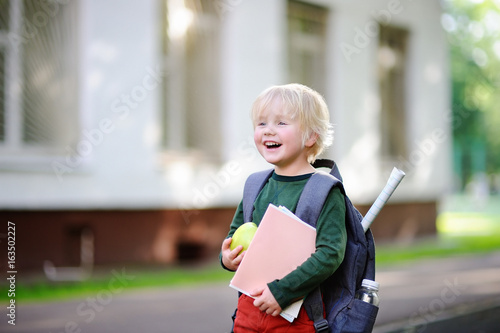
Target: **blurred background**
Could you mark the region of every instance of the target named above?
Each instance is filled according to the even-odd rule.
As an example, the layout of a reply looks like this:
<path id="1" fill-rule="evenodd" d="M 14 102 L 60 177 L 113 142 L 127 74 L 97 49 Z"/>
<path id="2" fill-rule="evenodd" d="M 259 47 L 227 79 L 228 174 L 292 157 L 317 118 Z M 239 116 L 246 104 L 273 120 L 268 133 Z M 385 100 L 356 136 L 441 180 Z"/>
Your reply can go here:
<path id="1" fill-rule="evenodd" d="M 360 212 L 365 213 L 378 195 L 395 165 L 407 175 L 372 227 L 380 252 L 380 264 L 417 257 L 458 253 L 489 252 L 500 249 L 500 137 L 497 130 L 500 126 L 500 1 L 496 0 L 354 0 L 146 0 L 0 0 L 0 221 L 1 273 L 7 272 L 8 225 L 15 225 L 15 268 L 18 273 L 18 298 L 46 300 L 61 291 L 61 295 L 81 295 L 92 289 L 90 281 L 106 281 L 121 268 L 136 272 L 135 286 L 168 285 L 171 280 L 227 280 L 231 277 L 213 268 L 249 173 L 269 167 L 254 148 L 249 111 L 255 96 L 270 85 L 300 82 L 320 92 L 326 99 L 335 128 L 334 145 L 321 156 L 337 161 L 348 193 Z M 6 291 L 1 297 L 8 302 Z"/>

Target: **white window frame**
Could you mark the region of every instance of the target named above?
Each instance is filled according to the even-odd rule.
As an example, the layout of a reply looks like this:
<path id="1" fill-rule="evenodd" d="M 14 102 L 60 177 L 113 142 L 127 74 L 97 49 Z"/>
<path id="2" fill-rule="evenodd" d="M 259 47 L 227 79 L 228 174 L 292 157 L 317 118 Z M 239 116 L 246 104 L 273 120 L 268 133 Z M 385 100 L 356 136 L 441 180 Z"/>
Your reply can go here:
<path id="1" fill-rule="evenodd" d="M 166 43 L 165 48 L 169 50 L 163 53 L 164 61 L 164 71 L 170 74 L 164 82 L 164 97 L 162 109 L 163 125 L 162 143 L 163 147 L 161 158 L 164 165 L 175 159 L 188 160 L 195 160 L 201 162 L 218 163 L 222 162 L 222 151 L 214 149 L 208 153 L 203 147 L 199 147 L 199 142 L 193 144 L 189 141 L 197 141 L 193 136 L 194 131 L 191 127 L 190 117 L 196 116 L 199 110 L 190 109 L 187 99 L 190 93 L 186 88 L 189 73 L 188 46 L 188 37 L 190 29 L 203 28 L 217 31 L 219 23 L 213 20 L 221 19 L 212 13 L 194 12 L 183 1 L 173 0 L 163 0 L 161 9 L 164 21 L 162 43 Z M 211 146 L 219 147 L 222 141 L 218 136 L 222 129 L 215 127 L 208 127 L 201 132 L 209 139 L 219 143 Z M 214 84 L 220 84 L 220 77 L 214 79 Z M 218 126 L 221 121 L 216 119 L 214 123 Z M 212 96 L 217 101 L 221 96 Z M 220 94 L 220 86 L 216 91 Z M 191 1 L 196 4 L 196 0 Z"/>
<path id="2" fill-rule="evenodd" d="M 383 68 L 387 66 L 394 67 L 399 67 L 400 78 L 402 78 L 402 94 L 397 95 L 391 91 L 391 97 L 396 95 L 400 103 L 395 103 L 393 98 L 387 101 L 392 105 L 389 106 L 399 119 L 395 120 L 394 115 L 389 112 L 384 102 L 387 102 L 382 94 L 387 91 L 382 91 L 382 77 L 380 73 L 379 84 L 379 94 L 381 102 L 381 122 L 380 126 L 381 138 L 381 151 L 382 159 L 389 162 L 395 161 L 399 158 L 407 158 L 409 149 L 408 142 L 408 128 L 407 124 L 408 112 L 407 97 L 408 73 L 407 69 L 408 65 L 408 50 L 409 40 L 411 36 L 409 30 L 403 27 L 388 25 L 380 25 L 380 30 L 385 29 L 390 33 L 397 34 L 402 38 L 400 42 L 404 43 L 405 47 L 404 53 L 400 53 L 385 44 L 381 46 L 382 40 L 382 36 L 379 37 L 378 53 L 378 71 L 384 70 L 389 73 L 392 69 Z M 381 54 L 382 48 L 386 48 L 392 57 L 387 57 L 393 61 L 384 67 L 381 61 Z M 393 107 L 396 104 L 401 108 L 398 109 Z M 391 146 L 394 142 L 398 142 L 395 146 Z"/>
<path id="3" fill-rule="evenodd" d="M 306 2 L 294 0 L 287 1 L 288 10 L 287 24 L 288 42 L 288 68 L 289 82 L 296 82 L 304 84 L 316 90 L 322 94 L 326 94 L 326 63 L 327 51 L 326 47 L 327 43 L 328 22 L 330 17 L 330 13 L 329 8 Z M 309 19 L 308 22 L 314 22 L 319 25 L 322 25 L 324 30 L 320 32 L 316 31 L 311 32 L 295 30 L 290 21 L 293 16 L 294 20 L 298 18 L 303 21 L 306 20 L 307 15 L 313 13 L 322 13 L 316 20 Z M 316 60 L 312 66 L 303 63 L 304 59 L 304 55 L 311 56 Z M 291 11 L 295 7 L 302 7 L 302 12 L 305 16 L 299 17 L 295 16 Z M 301 71 L 310 73 L 309 77 L 302 75 Z M 298 59 L 301 62 L 298 64 L 292 63 Z M 300 54 L 297 58 L 298 52 Z"/>
<path id="4" fill-rule="evenodd" d="M 9 26 L 7 32 L 0 32 L 0 45 L 5 51 L 5 79 L 4 86 L 5 92 L 4 121 L 5 125 L 4 134 L 4 140 L 0 142 L 0 171 L 9 171 L 45 172 L 50 173 L 54 172 L 52 162 L 63 162 L 71 153 L 45 145 L 31 145 L 23 142 L 23 62 L 23 51 L 22 42 L 15 39 L 23 37 L 24 2 L 20 0 L 9 0 Z M 76 109 L 74 117 L 80 117 L 80 112 Z M 82 164 L 82 168 L 86 168 L 86 164 Z M 76 11 L 80 12 L 79 4 Z M 57 4 L 64 7 L 63 3 Z"/>
<path id="5" fill-rule="evenodd" d="M 22 1 L 13 1 L 11 0 L 9 4 L 9 30 L 5 32 L 0 32 L 0 44 L 4 52 L 5 73 L 4 90 L 4 96 L 5 100 L 4 109 L 4 120 L 5 124 L 4 133 L 4 140 L 0 142 L 0 152 L 7 154 L 11 154 L 20 150 L 22 145 L 21 134 L 22 113 L 21 111 L 22 77 L 21 48 L 15 47 L 11 41 L 9 36 L 20 35 L 21 22 L 22 18 Z"/>

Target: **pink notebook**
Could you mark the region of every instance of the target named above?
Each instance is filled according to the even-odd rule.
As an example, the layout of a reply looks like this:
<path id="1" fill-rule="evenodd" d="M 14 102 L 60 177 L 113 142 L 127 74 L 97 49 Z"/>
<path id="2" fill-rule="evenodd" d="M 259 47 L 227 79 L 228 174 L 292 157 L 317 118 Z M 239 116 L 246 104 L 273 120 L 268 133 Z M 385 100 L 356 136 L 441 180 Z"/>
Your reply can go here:
<path id="1" fill-rule="evenodd" d="M 287 209 L 270 204 L 239 267 L 230 283 L 231 287 L 249 296 L 256 289 L 262 287 L 276 279 L 280 279 L 295 269 L 308 259 L 315 250 L 316 229 L 301 220 Z"/>

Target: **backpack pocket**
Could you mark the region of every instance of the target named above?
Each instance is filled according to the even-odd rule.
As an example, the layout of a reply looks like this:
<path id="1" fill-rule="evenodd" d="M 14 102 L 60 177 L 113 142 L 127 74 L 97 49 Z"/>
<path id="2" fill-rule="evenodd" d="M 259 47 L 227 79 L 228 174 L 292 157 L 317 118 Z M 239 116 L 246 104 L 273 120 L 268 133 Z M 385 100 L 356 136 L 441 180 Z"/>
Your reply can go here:
<path id="1" fill-rule="evenodd" d="M 358 299 L 353 299 L 350 303 L 348 307 L 343 310 L 343 318 L 342 322 L 343 324 L 339 331 L 347 333 L 357 333 L 372 332 L 373 328 L 378 312 L 378 307 L 360 300 Z"/>

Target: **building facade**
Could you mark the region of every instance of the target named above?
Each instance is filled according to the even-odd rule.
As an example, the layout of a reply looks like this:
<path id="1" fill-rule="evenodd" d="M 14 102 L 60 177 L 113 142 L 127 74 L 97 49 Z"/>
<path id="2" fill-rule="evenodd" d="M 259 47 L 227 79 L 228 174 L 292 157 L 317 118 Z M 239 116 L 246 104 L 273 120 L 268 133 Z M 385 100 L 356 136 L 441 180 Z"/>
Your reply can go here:
<path id="1" fill-rule="evenodd" d="M 340 167 L 349 196 L 363 213 L 375 199 L 395 165 L 408 174 L 373 226 L 375 237 L 382 240 L 408 239 L 434 233 L 438 199 L 451 187 L 450 91 L 446 35 L 441 27 L 441 9 L 437 1 L 377 0 L 370 1 L 214 0 L 160 0 L 136 1 L 58 0 L 43 2 L 3 1 L 0 18 L 0 189 L 0 220 L 15 222 L 19 265 L 37 270 L 48 259 L 56 266 L 79 265 L 84 235 L 92 235 L 94 264 L 125 262 L 162 264 L 217 254 L 241 195 L 244 181 L 251 172 L 269 167 L 254 148 L 249 112 L 254 98 L 270 85 L 298 82 L 311 86 L 325 96 L 335 128 L 335 143 L 323 156 L 334 159 Z"/>

